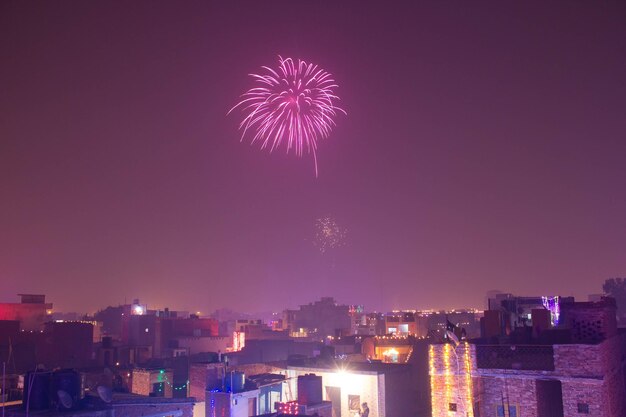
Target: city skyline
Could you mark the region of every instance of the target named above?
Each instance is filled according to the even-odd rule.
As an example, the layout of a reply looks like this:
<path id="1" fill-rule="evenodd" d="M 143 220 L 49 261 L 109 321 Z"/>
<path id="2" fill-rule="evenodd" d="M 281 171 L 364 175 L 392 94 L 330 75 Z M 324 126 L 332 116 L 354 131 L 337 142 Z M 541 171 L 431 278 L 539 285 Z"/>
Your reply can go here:
<path id="1" fill-rule="evenodd" d="M 329 294 L 344 304 L 363 303 L 368 309 L 482 307 L 486 291 L 494 289 L 521 295 L 571 295 L 581 300 L 602 290 L 604 279 L 626 276 L 626 140 L 626 82 L 626 5 L 618 3 L 574 4 L 567 2 L 516 4 L 399 4 L 394 7 L 371 2 L 326 4 L 285 2 L 237 4 L 155 2 L 118 5 L 76 2 L 30 4 L 7 1 L 0 6 L 0 52 L 9 65 L 0 65 L 0 167 L 0 273 L 5 303 L 18 293 L 45 293 L 59 310 L 84 312 L 139 297 L 154 305 L 178 309 L 231 308 L 238 311 L 265 311 L 303 304 Z M 320 140 L 319 178 L 314 175 L 311 160 L 280 151 L 270 154 L 240 141 L 239 118 L 226 115 L 250 84 L 248 74 L 281 55 L 316 63 L 335 76 L 345 111 L 329 138 Z"/>

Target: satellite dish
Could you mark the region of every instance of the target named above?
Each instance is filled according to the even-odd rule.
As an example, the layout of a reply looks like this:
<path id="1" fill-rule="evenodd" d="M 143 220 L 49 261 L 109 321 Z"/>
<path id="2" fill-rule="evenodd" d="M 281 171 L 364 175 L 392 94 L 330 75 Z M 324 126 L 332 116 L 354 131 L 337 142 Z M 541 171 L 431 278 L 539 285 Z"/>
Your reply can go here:
<path id="1" fill-rule="evenodd" d="M 60 402 L 63 407 L 67 409 L 71 409 L 73 404 L 73 401 L 71 397 L 66 391 L 62 390 L 58 390 L 57 392 Z"/>
<path id="2" fill-rule="evenodd" d="M 103 371 L 103 373 L 107 376 L 112 376 L 113 374 L 113 373 L 110 368 L 106 367 L 105 367 Z"/>
<path id="3" fill-rule="evenodd" d="M 100 398 L 106 403 L 110 403 L 112 400 L 112 389 L 106 386 L 100 385 L 97 387 L 97 391 Z"/>

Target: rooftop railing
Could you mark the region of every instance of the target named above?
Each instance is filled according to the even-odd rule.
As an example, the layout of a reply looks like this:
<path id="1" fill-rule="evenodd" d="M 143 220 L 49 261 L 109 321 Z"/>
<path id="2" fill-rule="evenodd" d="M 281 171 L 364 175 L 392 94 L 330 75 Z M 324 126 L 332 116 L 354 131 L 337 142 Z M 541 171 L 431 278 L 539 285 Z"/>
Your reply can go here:
<path id="1" fill-rule="evenodd" d="M 554 355 L 553 346 L 549 345 L 476 345 L 477 365 L 479 369 L 501 369 L 554 371 Z"/>

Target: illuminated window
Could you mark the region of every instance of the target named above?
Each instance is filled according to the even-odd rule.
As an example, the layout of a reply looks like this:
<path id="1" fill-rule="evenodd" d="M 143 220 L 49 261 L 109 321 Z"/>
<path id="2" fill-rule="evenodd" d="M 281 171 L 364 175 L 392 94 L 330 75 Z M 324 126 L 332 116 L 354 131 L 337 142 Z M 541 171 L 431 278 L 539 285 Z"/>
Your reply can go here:
<path id="1" fill-rule="evenodd" d="M 457 404 L 455 403 L 449 403 L 449 411 L 456 412 L 457 410 Z"/>
<path id="2" fill-rule="evenodd" d="M 508 408 L 508 412 L 509 413 L 505 414 L 505 407 L 501 405 L 500 405 L 498 406 L 497 407 L 497 417 L 518 417 L 518 406 L 514 405 L 509 405 Z"/>
<path id="3" fill-rule="evenodd" d="M 585 403 L 578 403 L 577 406 L 578 413 L 585 414 L 589 414 L 589 404 Z"/>

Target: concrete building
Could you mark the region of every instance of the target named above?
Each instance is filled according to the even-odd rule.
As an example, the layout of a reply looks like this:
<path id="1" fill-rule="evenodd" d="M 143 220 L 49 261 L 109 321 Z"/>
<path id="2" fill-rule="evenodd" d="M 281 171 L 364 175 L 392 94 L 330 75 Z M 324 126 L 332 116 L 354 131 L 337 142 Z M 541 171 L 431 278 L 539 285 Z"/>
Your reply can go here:
<path id="1" fill-rule="evenodd" d="M 312 374 L 322 377 L 323 400 L 332 402 L 332 416 L 337 417 L 353 417 L 356 413 L 360 413 L 362 404 L 366 402 L 370 410 L 369 417 L 401 417 L 414 415 L 416 408 L 415 398 L 411 381 L 411 367 L 407 365 L 375 363 L 352 363 L 343 367 L 339 366 L 288 366 L 286 373 L 288 384 L 286 398 L 298 396 L 297 377 Z"/>
<path id="2" fill-rule="evenodd" d="M 74 322 L 49 322 L 44 325 L 44 333 L 45 337 L 39 347 L 40 353 L 38 357 L 40 362 L 51 368 L 57 367 L 66 368 L 75 368 L 86 367 L 90 365 L 92 361 L 93 349 L 93 331 L 94 327 L 91 323 L 78 321 Z"/>
<path id="3" fill-rule="evenodd" d="M 44 323 L 51 320 L 53 311 L 53 303 L 45 303 L 45 295 L 37 294 L 18 294 L 21 299 L 20 303 L 0 303 L 0 320 L 19 321 L 21 330 L 28 331 L 26 332 L 43 330 Z"/>
<path id="4" fill-rule="evenodd" d="M 407 363 L 411 356 L 413 349 L 415 338 L 411 337 L 391 336 L 378 336 L 372 337 L 364 338 L 361 344 L 362 352 L 365 358 L 369 360 L 378 360 L 387 363 Z"/>
<path id="5" fill-rule="evenodd" d="M 39 417 L 193 417 L 194 399 L 190 398 L 179 399 L 175 398 L 164 398 L 150 397 L 128 394 L 114 393 L 110 402 L 105 402 L 94 396 L 85 396 L 78 405 L 69 409 L 60 409 L 53 407 L 27 411 L 23 404 L 6 407 L 4 411 L 5 417 L 24 417 L 35 415 Z"/>
<path id="6" fill-rule="evenodd" d="M 275 404 L 283 401 L 283 387 L 285 375 L 267 373 L 251 376 L 247 378 L 243 372 L 230 371 L 217 380 L 209 379 L 206 391 L 205 417 L 250 417 L 258 415 L 272 413 L 275 409 Z"/>
<path id="7" fill-rule="evenodd" d="M 173 339 L 176 347 L 179 348 L 186 349 L 190 355 L 207 352 L 218 352 L 225 353 L 231 349 L 233 342 L 233 338 L 228 336 L 201 336 L 197 337 L 177 337 Z"/>
<path id="8" fill-rule="evenodd" d="M 339 335 L 350 333 L 352 326 L 351 322 L 350 307 L 346 305 L 338 305 L 332 297 L 323 297 L 318 301 L 305 305 L 301 305 L 299 310 L 286 310 L 283 318 L 285 326 L 293 337 L 312 336 L 319 340 L 328 336 L 341 336 Z"/>
<path id="9" fill-rule="evenodd" d="M 418 329 L 416 320 L 416 316 L 414 312 L 400 311 L 398 312 L 389 313 L 385 315 L 385 334 L 397 335 L 399 336 L 418 335 Z M 419 336 L 426 336 L 426 329 L 420 329 L 420 333 Z"/>
<path id="10" fill-rule="evenodd" d="M 315 342 L 294 339 L 284 340 L 279 339 L 275 340 L 267 340 L 257 339 L 246 341 L 244 348 L 240 351 L 226 354 L 229 364 L 236 365 L 284 361 L 292 357 L 312 358 L 326 354 L 328 350 L 332 349 L 319 342 Z"/>
<path id="11" fill-rule="evenodd" d="M 480 320 L 483 314 L 482 312 L 474 310 L 463 310 L 433 311 L 419 313 L 420 317 L 427 320 L 427 324 L 428 334 L 437 337 L 443 337 L 446 331 L 449 322 L 458 328 L 459 332 L 464 334 L 467 339 L 480 337 L 481 333 Z"/>

